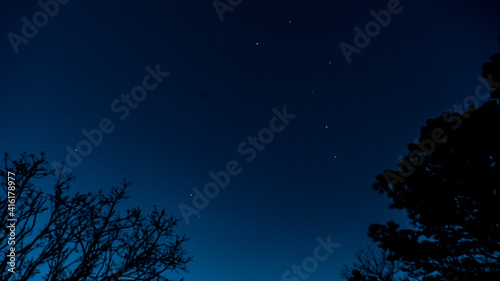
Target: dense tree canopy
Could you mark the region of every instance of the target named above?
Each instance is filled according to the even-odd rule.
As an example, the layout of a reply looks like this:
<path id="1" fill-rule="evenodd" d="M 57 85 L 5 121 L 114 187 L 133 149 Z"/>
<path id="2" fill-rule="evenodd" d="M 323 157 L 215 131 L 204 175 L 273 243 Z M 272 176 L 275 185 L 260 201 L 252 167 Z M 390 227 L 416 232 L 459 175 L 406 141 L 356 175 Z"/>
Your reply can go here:
<path id="1" fill-rule="evenodd" d="M 496 54 L 491 57 L 492 61 L 484 64 L 482 76 L 488 79 L 490 86 L 492 99 L 478 108 L 472 107 L 465 111 L 457 113 L 446 112 L 443 116 L 427 120 L 418 142 L 408 145 L 409 154 L 403 159 L 397 170 L 387 171 L 377 176 L 373 189 L 386 194 L 392 199 L 391 209 L 406 210 L 412 226 L 405 230 L 393 222 L 382 224 L 372 224 L 369 229 L 369 236 L 385 251 L 389 251 L 388 260 L 401 262 L 402 268 L 407 274 L 405 278 L 417 280 L 500 280 L 500 107 L 497 99 L 500 98 L 498 85 L 496 81 L 500 81 L 500 54 Z M 350 280 L 369 280 L 370 276 L 358 268 L 351 271 Z"/>
<path id="2" fill-rule="evenodd" d="M 483 70 L 482 77 L 486 79 L 488 79 L 489 84 L 492 89 L 491 93 L 491 97 L 495 99 L 500 99 L 500 53 L 495 53 L 490 59 L 492 60 L 482 65 Z M 500 42 L 500 34 L 498 37 L 498 41 Z"/>

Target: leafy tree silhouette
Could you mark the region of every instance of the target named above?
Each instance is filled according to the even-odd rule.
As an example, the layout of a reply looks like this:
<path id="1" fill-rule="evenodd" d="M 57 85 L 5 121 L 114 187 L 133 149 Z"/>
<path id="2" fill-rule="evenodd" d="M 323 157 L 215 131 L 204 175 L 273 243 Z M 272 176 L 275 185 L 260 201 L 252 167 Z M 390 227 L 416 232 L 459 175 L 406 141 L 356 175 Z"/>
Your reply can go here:
<path id="1" fill-rule="evenodd" d="M 125 191 L 132 183 L 125 180 L 120 188 L 113 187 L 110 193 L 106 194 L 101 190 L 97 193 L 69 194 L 70 182 L 75 179 L 70 175 L 56 181 L 53 193 L 47 193 L 35 187 L 34 181 L 55 175 L 53 170 L 47 170 L 46 154 L 42 153 L 39 157 L 23 153 L 18 160 L 10 161 L 8 154 L 5 154 L 5 169 L 0 172 L 2 179 L 1 209 L 0 213 L 5 222 L 8 216 L 7 203 L 7 181 L 8 172 L 15 173 L 16 183 L 16 203 L 15 216 L 17 220 L 15 230 L 15 245 L 1 244 L 0 251 L 6 254 L 12 245 L 16 249 L 15 253 L 16 273 L 8 272 L 9 257 L 2 255 L 1 262 L 0 280 L 22 281 L 27 280 L 79 281 L 87 280 L 173 280 L 163 276 L 167 272 L 187 272 L 186 264 L 192 260 L 182 246 L 189 238 L 175 234 L 174 229 L 180 219 L 165 215 L 165 211 L 154 208 L 150 215 L 144 216 L 139 208 L 127 210 L 125 216 L 120 216 L 119 203 L 128 198 Z M 3 226 L 0 230 L 1 241 L 5 241 L 11 231 Z"/>
<path id="2" fill-rule="evenodd" d="M 396 171 L 389 171 L 377 176 L 373 188 L 381 193 L 386 193 L 393 201 L 389 208 L 406 210 L 412 226 L 408 229 L 400 229 L 399 225 L 391 221 L 384 225 L 372 224 L 369 229 L 369 235 L 381 248 L 390 252 L 388 260 L 402 260 L 403 269 L 410 277 L 422 280 L 485 280 L 500 280 L 500 119 L 499 92 L 498 88 L 491 90 L 492 99 L 479 108 L 470 107 L 468 112 L 461 114 L 449 112 L 440 117 L 428 120 L 422 129 L 419 144 L 408 144 L 410 154 L 404 158 L 405 164 Z M 500 53 L 491 56 L 492 62 L 484 63 L 482 76 L 490 79 L 490 86 L 500 74 Z M 440 133 L 440 141 L 436 141 L 432 144 L 428 140 L 435 140 L 436 132 Z"/>
<path id="3" fill-rule="evenodd" d="M 486 79 L 488 79 L 489 85 L 490 83 L 490 88 L 492 88 L 491 93 L 491 97 L 496 99 L 500 99 L 500 53 L 496 53 L 490 58 L 492 62 L 488 62 L 484 64 L 483 64 L 482 68 L 483 70 L 482 77 Z M 498 41 L 500 42 L 500 34 L 498 37 Z"/>

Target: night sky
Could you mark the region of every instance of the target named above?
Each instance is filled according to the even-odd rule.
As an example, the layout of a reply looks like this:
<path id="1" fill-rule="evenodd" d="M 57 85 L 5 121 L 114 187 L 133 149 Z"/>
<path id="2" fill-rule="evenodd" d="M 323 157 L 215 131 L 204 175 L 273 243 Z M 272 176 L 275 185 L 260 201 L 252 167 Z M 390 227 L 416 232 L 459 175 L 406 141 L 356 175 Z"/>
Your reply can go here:
<path id="1" fill-rule="evenodd" d="M 247 0 L 193 1 L 60 1 L 44 10 L 37 1 L 1 1 L 0 148 L 16 159 L 22 151 L 38 154 L 46 150 L 49 164 L 57 169 L 65 159 L 64 174 L 71 170 L 76 178 L 72 185 L 73 191 L 94 191 L 119 186 L 124 177 L 134 182 L 124 208 L 139 206 L 149 212 L 154 204 L 182 219 L 177 231 L 192 237 L 185 247 L 194 258 L 185 280 L 338 281 L 341 265 L 353 263 L 356 245 L 363 247 L 371 244 L 366 234 L 370 224 L 393 220 L 406 226 L 405 215 L 388 209 L 389 200 L 371 189 L 377 174 L 396 167 L 399 155 L 407 155 L 406 145 L 417 139 L 426 119 L 437 117 L 472 94 L 480 83 L 481 66 L 499 47 L 500 20 L 497 3 L 493 1 L 251 1 Z M 336 248 L 321 248 L 322 260 L 311 261 L 317 247 L 328 239 Z M 287 272 L 305 261 L 309 268 L 302 276 Z M 210 198 L 204 200 L 197 198 L 207 185 Z M 214 184 L 212 175 L 217 174 L 225 187 Z M 50 192 L 52 184 L 42 183 L 41 188 Z"/>

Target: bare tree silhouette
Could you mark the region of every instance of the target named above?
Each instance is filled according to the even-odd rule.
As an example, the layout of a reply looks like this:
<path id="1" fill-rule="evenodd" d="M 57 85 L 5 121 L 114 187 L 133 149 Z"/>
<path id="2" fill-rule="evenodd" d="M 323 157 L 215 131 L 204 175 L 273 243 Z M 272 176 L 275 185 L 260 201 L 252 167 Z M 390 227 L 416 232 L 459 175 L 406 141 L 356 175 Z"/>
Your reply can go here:
<path id="1" fill-rule="evenodd" d="M 341 277 L 348 281 L 391 281 L 403 280 L 397 275 L 401 271 L 399 267 L 398 261 L 388 260 L 389 252 L 381 249 L 375 249 L 372 247 L 368 247 L 363 249 L 358 248 L 356 255 L 356 260 L 352 266 L 343 266 L 341 272 Z"/>
<path id="2" fill-rule="evenodd" d="M 0 280 L 22 281 L 27 280 L 79 281 L 84 280 L 171 280 L 164 274 L 187 272 L 186 264 L 192 260 L 182 246 L 189 239 L 175 233 L 174 228 L 180 220 L 155 207 L 148 216 L 143 215 L 140 208 L 126 210 L 126 216 L 120 216 L 119 203 L 127 199 L 126 190 L 132 183 L 124 180 L 119 188 L 114 187 L 107 195 L 101 189 L 98 193 L 70 194 L 70 182 L 75 179 L 70 175 L 57 180 L 51 194 L 35 187 L 34 181 L 54 176 L 54 171 L 46 168 L 46 155 L 42 152 L 40 157 L 23 153 L 18 160 L 10 161 L 8 154 L 4 157 L 5 167 L 0 173 L 3 178 L 0 199 L 2 208 L 0 212 L 5 221 L 9 214 L 7 207 L 7 172 L 16 174 L 15 208 L 16 223 L 14 245 L 1 244 L 0 249 L 3 253 L 7 253 L 11 246 L 15 247 L 15 274 L 8 271 L 9 257 L 3 256 Z M 2 226 L 0 233 L 3 242 L 10 234 L 10 230 Z"/>

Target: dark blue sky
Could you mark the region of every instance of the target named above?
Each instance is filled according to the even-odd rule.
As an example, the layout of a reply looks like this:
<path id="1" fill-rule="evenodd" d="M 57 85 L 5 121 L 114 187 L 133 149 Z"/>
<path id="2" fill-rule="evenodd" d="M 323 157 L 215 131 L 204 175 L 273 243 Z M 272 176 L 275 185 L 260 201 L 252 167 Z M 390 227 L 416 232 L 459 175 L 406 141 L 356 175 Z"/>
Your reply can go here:
<path id="1" fill-rule="evenodd" d="M 16 157 L 23 151 L 35 153 L 46 151 L 50 163 L 63 161 L 67 155 L 67 146 L 76 153 L 85 153 L 85 147 L 74 150 L 87 137 L 81 132 L 103 127 L 109 130 L 72 169 L 75 177 L 74 190 L 89 191 L 119 185 L 124 176 L 134 181 L 126 207 L 140 206 L 149 211 L 154 203 L 181 218 L 179 204 L 193 205 L 193 187 L 202 190 L 211 180 L 209 173 L 225 169 L 228 162 L 236 161 L 240 170 L 199 215 L 190 216 L 190 223 L 182 222 L 178 229 L 192 238 L 186 246 L 195 259 L 185 280 L 245 280 L 280 281 L 284 273 L 314 254 L 319 238 L 341 244 L 307 276 L 310 281 L 338 281 L 341 266 L 352 262 L 357 245 L 364 246 L 370 243 L 366 235 L 370 223 L 381 223 L 391 220 L 404 222 L 404 215 L 387 209 L 389 200 L 371 190 L 376 175 L 397 165 L 399 155 L 406 155 L 406 145 L 416 139 L 426 119 L 434 118 L 475 93 L 482 64 L 499 48 L 500 19 L 495 1 L 400 1 L 309 1 L 243 1 L 220 19 L 211 1 L 70 1 L 60 7 L 36 32 L 25 28 L 31 38 L 19 39 L 23 34 L 23 17 L 33 23 L 33 15 L 43 10 L 37 1 L 8 1 L 1 2 L 0 26 L 3 36 L 0 45 L 1 62 L 0 149 Z M 362 29 L 374 19 L 370 11 L 388 10 L 388 5 L 398 11 L 368 44 L 351 55 L 349 64 L 339 46 L 343 42 L 354 46 L 355 27 Z M 251 161 L 237 149 L 240 144 L 269 126 L 276 111 L 284 108 L 295 117 L 262 148 Z M 156 69 L 170 74 L 142 81 Z M 130 95 L 132 90 L 141 101 L 124 101 L 120 95 Z M 290 273 L 289 280 L 296 281 L 306 279 Z M 152 88 L 144 94 L 136 85 Z"/>

